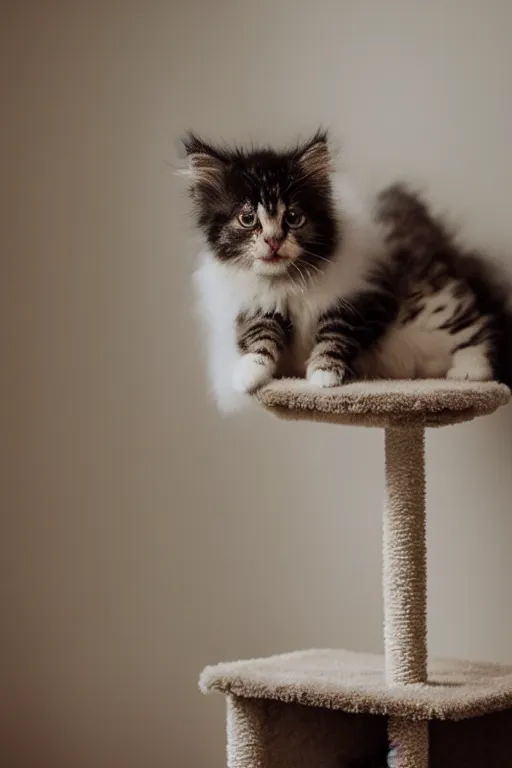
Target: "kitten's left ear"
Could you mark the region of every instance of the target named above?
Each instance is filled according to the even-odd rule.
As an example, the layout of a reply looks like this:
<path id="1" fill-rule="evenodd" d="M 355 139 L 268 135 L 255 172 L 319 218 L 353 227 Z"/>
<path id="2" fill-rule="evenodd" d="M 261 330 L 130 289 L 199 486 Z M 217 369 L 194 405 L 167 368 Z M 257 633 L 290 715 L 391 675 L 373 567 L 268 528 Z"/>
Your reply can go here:
<path id="1" fill-rule="evenodd" d="M 327 131 L 319 130 L 312 138 L 298 149 L 298 161 L 309 177 L 315 177 L 321 180 L 327 180 L 331 171 L 331 159 Z"/>
<path id="2" fill-rule="evenodd" d="M 222 151 L 205 142 L 193 133 L 190 133 L 182 140 L 188 160 L 189 169 L 186 173 L 191 182 L 191 190 L 193 194 L 199 190 L 204 194 L 216 194 L 222 192 L 222 179 L 227 163 L 227 159 Z"/>

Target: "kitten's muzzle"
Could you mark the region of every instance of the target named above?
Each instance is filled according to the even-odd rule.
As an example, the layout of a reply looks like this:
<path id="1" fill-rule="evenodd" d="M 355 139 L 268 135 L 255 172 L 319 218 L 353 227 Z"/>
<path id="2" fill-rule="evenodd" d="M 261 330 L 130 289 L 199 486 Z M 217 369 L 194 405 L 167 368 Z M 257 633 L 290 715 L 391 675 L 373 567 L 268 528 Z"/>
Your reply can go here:
<path id="1" fill-rule="evenodd" d="M 287 260 L 288 257 L 280 254 L 274 251 L 270 251 L 266 254 L 258 257 L 258 261 L 259 260 L 266 262 L 278 262 L 282 261 Z"/>
<path id="2" fill-rule="evenodd" d="M 279 250 L 283 243 L 285 238 L 281 236 L 276 236 L 272 237 L 265 237 L 265 243 L 270 247 L 266 253 L 259 257 L 261 260 L 269 262 L 275 261 L 279 261 L 288 257 L 279 254 Z"/>
<path id="3" fill-rule="evenodd" d="M 273 236 L 271 237 L 265 237 L 264 240 L 267 244 L 272 252 L 277 253 L 279 249 L 284 241 L 284 236 Z"/>

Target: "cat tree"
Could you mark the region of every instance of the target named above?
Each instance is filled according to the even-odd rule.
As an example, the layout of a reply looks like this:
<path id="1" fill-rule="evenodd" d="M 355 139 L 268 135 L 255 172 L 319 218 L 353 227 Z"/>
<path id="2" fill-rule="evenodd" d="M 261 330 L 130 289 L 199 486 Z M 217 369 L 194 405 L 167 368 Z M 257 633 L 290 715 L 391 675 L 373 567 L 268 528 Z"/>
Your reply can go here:
<path id="1" fill-rule="evenodd" d="M 425 472 L 424 429 L 459 423 L 491 413 L 510 399 L 509 389 L 497 383 L 430 381 L 359 382 L 332 390 L 314 389 L 301 380 L 280 380 L 262 389 L 256 397 L 263 406 L 279 417 L 385 428 L 386 490 L 383 525 L 384 657 L 335 650 L 314 650 L 206 667 L 200 678 L 202 692 L 221 691 L 227 698 L 227 751 L 229 768 L 342 768 L 353 765 L 382 765 L 372 760 L 393 744 L 393 768 L 512 768 L 512 669 L 498 665 L 440 660 L 427 664 Z"/>

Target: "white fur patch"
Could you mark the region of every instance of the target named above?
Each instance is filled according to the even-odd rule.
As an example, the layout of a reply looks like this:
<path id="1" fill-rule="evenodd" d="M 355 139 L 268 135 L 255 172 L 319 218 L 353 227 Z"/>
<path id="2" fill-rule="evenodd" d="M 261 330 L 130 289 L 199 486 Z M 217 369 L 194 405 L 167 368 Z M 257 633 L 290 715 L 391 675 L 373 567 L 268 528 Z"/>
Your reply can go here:
<path id="1" fill-rule="evenodd" d="M 338 371 L 322 369 L 315 369 L 317 370 L 308 371 L 307 378 L 311 385 L 323 388 L 331 388 L 341 386 L 343 382 L 343 378 Z"/>
<path id="2" fill-rule="evenodd" d="M 258 204 L 257 209 L 257 214 L 262 227 L 262 231 L 263 237 L 269 238 L 276 237 L 280 237 L 282 234 L 282 220 L 285 208 L 283 201 L 278 201 L 276 214 L 273 217 L 262 204 Z"/>
<path id="3" fill-rule="evenodd" d="M 449 330 L 439 328 L 451 318 L 460 300 L 454 298 L 455 283 L 449 283 L 440 291 L 423 300 L 423 309 L 413 320 L 402 325 L 399 318 L 396 324 L 390 327 L 377 347 L 370 355 L 363 356 L 360 365 L 361 372 L 368 376 L 377 376 L 387 378 L 436 378 L 448 376 L 454 365 L 452 352 L 453 346 L 467 342 L 481 326 L 482 319 L 452 335 Z M 471 378 L 466 376 L 457 376 L 457 378 Z"/>
<path id="4" fill-rule="evenodd" d="M 492 367 L 489 362 L 486 345 L 482 344 L 474 347 L 469 347 L 458 350 L 453 354 L 452 366 L 447 374 L 447 378 L 451 379 L 481 381 L 486 381 L 492 379 L 493 375 Z"/>
<path id="5" fill-rule="evenodd" d="M 275 365 L 267 357 L 254 353 L 250 353 L 244 355 L 235 363 L 232 380 L 234 390 L 241 393 L 251 393 L 267 382 L 271 379 L 275 370 Z"/>
<path id="6" fill-rule="evenodd" d="M 273 261 L 261 258 L 255 260 L 253 267 L 254 272 L 259 275 L 269 277 L 274 277 L 282 275 L 286 275 L 290 267 L 290 266 L 285 260 Z M 268 249 L 268 245 L 264 247 Z"/>

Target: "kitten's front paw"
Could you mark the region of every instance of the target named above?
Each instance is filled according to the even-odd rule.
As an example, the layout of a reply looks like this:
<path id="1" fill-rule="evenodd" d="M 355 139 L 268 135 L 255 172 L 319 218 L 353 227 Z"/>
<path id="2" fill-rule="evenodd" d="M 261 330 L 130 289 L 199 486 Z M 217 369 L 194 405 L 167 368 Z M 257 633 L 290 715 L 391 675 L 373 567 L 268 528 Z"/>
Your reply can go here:
<path id="1" fill-rule="evenodd" d="M 233 387 L 237 392 L 244 393 L 251 393 L 272 379 L 275 369 L 275 365 L 270 359 L 262 355 L 254 353 L 250 353 L 241 357 L 236 364 L 233 372 L 232 383 Z"/>
<path id="2" fill-rule="evenodd" d="M 333 388 L 342 385 L 345 377 L 343 369 L 329 369 L 309 368 L 307 372 L 307 379 L 312 385 L 324 388 Z"/>
<path id="3" fill-rule="evenodd" d="M 486 381 L 492 379 L 493 373 L 491 365 L 488 359 L 480 350 L 469 347 L 458 351 L 453 355 L 452 366 L 446 374 L 447 379 L 455 380 Z"/>
<path id="4" fill-rule="evenodd" d="M 446 378 L 450 380 L 469 381 L 489 381 L 492 377 L 492 373 L 486 365 L 478 368 L 468 368 L 455 365 L 450 369 L 446 375 Z"/>

